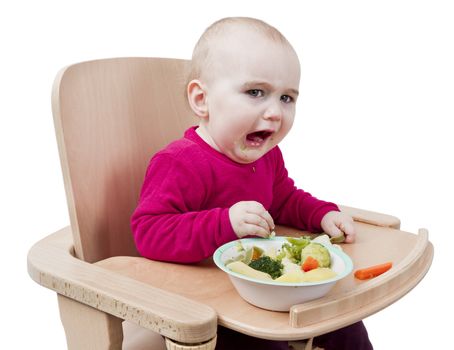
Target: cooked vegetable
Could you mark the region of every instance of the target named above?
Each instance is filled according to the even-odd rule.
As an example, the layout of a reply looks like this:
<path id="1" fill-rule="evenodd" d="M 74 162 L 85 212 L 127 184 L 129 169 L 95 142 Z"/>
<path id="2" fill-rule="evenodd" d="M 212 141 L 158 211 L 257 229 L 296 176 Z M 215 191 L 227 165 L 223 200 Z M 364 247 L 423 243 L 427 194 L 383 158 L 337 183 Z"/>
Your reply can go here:
<path id="1" fill-rule="evenodd" d="M 305 247 L 301 252 L 301 261 L 305 261 L 309 255 L 318 261 L 319 267 L 330 267 L 331 263 L 330 254 L 327 248 L 322 245 L 323 244 L 315 243 L 311 243 Z"/>
<path id="2" fill-rule="evenodd" d="M 298 283 L 302 281 L 304 276 L 304 273 L 300 270 L 302 269 L 296 269 L 298 270 L 293 270 L 286 273 L 274 280 L 277 282 L 297 283 Z"/>
<path id="3" fill-rule="evenodd" d="M 238 242 L 237 240 L 236 246 L 236 250 L 239 252 L 241 252 L 245 250 L 243 245 L 242 244 L 240 240 Z"/>
<path id="4" fill-rule="evenodd" d="M 318 268 L 313 270 L 306 272 L 303 274 L 303 278 L 301 282 L 316 282 L 332 278 L 336 276 L 336 274 L 332 269 L 328 268 Z"/>
<path id="5" fill-rule="evenodd" d="M 329 246 L 333 245 L 330 238 L 327 234 L 321 234 L 312 239 L 312 243 L 319 243 L 325 246 Z"/>
<path id="6" fill-rule="evenodd" d="M 250 263 L 253 257 L 253 248 L 244 249 L 242 245 L 241 244 L 237 246 L 238 255 L 232 258 L 228 259 L 225 263 L 226 266 L 231 263 L 236 261 L 240 261 L 245 263 L 246 265 Z"/>
<path id="7" fill-rule="evenodd" d="M 285 257 L 289 258 L 292 262 L 299 263 L 301 262 L 301 253 L 302 249 L 309 245 L 311 241 L 309 237 L 301 237 L 297 238 L 293 237 L 288 237 L 287 240 L 290 243 L 284 243 L 282 246 L 281 254 L 278 255 L 277 259 L 282 259 Z"/>
<path id="8" fill-rule="evenodd" d="M 342 251 L 342 247 L 338 244 L 336 243 L 341 243 L 343 242 L 340 242 L 345 240 L 345 236 L 335 237 L 336 238 L 331 238 L 326 234 L 322 234 L 312 239 L 313 244 L 314 243 L 319 243 L 325 246 L 326 247 L 334 247 Z"/>
<path id="9" fill-rule="evenodd" d="M 241 243 L 242 242 L 238 242 L 236 248 L 239 254 L 232 258 L 227 260 L 224 265 L 227 265 L 232 262 L 239 261 L 243 262 L 247 265 L 253 260 L 257 259 L 264 254 L 264 252 L 262 248 L 256 246 L 245 248 L 244 247 Z"/>
<path id="10" fill-rule="evenodd" d="M 231 271 L 239 273 L 249 277 L 254 278 L 261 280 L 272 280 L 271 276 L 268 274 L 254 269 L 250 267 L 243 262 L 239 261 L 234 261 L 225 266 L 231 270 Z"/>
<path id="11" fill-rule="evenodd" d="M 331 237 L 330 240 L 332 244 L 337 244 L 342 243 L 344 242 L 346 238 L 344 234 L 340 234 L 342 235 L 335 237 Z"/>
<path id="12" fill-rule="evenodd" d="M 315 269 L 319 267 L 319 264 L 317 260 L 311 256 L 308 256 L 305 260 L 301 266 L 301 269 L 305 272 Z"/>
<path id="13" fill-rule="evenodd" d="M 380 275 L 392 268 L 392 262 L 387 262 L 385 263 L 361 269 L 359 269 L 355 271 L 354 276 L 358 279 L 363 280 L 375 277 Z"/>
<path id="14" fill-rule="evenodd" d="M 287 242 L 283 244 L 282 249 L 276 252 L 276 247 L 272 246 L 264 249 L 256 246 L 244 246 L 240 244 L 237 247 L 238 254 L 225 263 L 227 267 L 233 271 L 255 279 L 264 280 L 274 280 L 277 282 L 289 283 L 312 282 L 316 282 L 330 279 L 336 276 L 335 272 L 329 268 L 331 264 L 330 252 L 326 247 L 332 245 L 327 235 L 322 235 L 312 240 L 308 236 L 298 238 L 288 237 Z"/>
<path id="15" fill-rule="evenodd" d="M 283 274 L 285 274 L 289 272 L 295 270 L 299 270 L 297 271 L 301 272 L 301 267 L 300 265 L 293 262 L 289 259 L 289 258 L 285 257 L 281 260 L 281 262 L 284 268 L 283 269 Z"/>
<path id="16" fill-rule="evenodd" d="M 308 236 L 302 236 L 300 237 L 287 237 L 287 241 L 293 245 L 295 245 L 302 246 L 303 248 L 308 245 L 311 241 L 310 237 Z"/>
<path id="17" fill-rule="evenodd" d="M 262 255 L 265 255 L 270 257 L 271 259 L 276 260 L 276 259 L 279 260 L 281 259 L 277 259 L 277 253 L 278 255 L 277 248 L 274 246 L 270 246 L 272 247 L 267 247 L 265 251 L 264 251 Z"/>
<path id="18" fill-rule="evenodd" d="M 283 266 L 282 263 L 276 260 L 271 259 L 270 257 L 265 255 L 257 259 L 250 262 L 249 265 L 253 269 L 267 273 L 274 279 L 282 275 Z"/>
<path id="19" fill-rule="evenodd" d="M 251 260 L 256 260 L 261 257 L 264 252 L 260 247 L 254 246 L 252 248 L 252 255 Z"/>

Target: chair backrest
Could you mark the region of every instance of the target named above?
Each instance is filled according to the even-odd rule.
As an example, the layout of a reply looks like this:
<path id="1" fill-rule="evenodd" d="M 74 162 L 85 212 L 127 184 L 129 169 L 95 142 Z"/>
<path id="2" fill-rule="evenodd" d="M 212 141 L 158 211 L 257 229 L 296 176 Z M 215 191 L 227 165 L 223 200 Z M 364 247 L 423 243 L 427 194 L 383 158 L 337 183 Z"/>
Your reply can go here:
<path id="1" fill-rule="evenodd" d="M 181 137 L 186 128 L 198 122 L 190 110 L 184 94 L 185 72 L 189 61 L 173 59 L 151 58 L 116 58 L 79 63 L 65 68 L 58 75 L 54 84 L 52 100 L 54 119 L 74 240 L 76 256 L 91 263 L 115 255 L 137 255 L 130 229 L 130 217 L 136 205 L 147 165 L 152 155 L 171 141 Z"/>

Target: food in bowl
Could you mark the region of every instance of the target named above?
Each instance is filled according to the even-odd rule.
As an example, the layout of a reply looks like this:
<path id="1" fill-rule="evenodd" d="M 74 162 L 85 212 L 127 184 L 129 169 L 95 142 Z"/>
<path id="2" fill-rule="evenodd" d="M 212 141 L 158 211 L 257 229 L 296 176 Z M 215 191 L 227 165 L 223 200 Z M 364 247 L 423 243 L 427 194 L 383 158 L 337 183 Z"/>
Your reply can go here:
<path id="1" fill-rule="evenodd" d="M 322 244 L 312 240 L 308 237 L 295 238 L 289 237 L 276 252 L 274 245 L 268 251 L 254 245 L 246 248 L 242 244 L 241 240 L 237 242 L 238 255 L 230 260 L 225 262 L 226 267 L 232 271 L 253 278 L 261 280 L 273 280 L 284 283 L 289 282 L 293 283 L 302 282 L 315 282 L 324 280 L 335 277 L 336 273 L 330 268 L 331 264 L 331 260 L 329 250 Z"/>
<path id="2" fill-rule="evenodd" d="M 256 238 L 250 238 L 242 239 L 228 243 L 218 248 L 214 255 L 214 260 L 218 267 L 227 273 L 234 286 L 242 297 L 252 304 L 266 309 L 278 311 L 288 311 L 291 306 L 297 304 L 323 296 L 333 287 L 336 282 L 349 274 L 353 268 L 351 260 L 342 250 L 331 244 L 328 236 L 324 235 L 313 239 L 306 237 L 295 238 L 291 237 L 272 237 L 268 239 Z"/>

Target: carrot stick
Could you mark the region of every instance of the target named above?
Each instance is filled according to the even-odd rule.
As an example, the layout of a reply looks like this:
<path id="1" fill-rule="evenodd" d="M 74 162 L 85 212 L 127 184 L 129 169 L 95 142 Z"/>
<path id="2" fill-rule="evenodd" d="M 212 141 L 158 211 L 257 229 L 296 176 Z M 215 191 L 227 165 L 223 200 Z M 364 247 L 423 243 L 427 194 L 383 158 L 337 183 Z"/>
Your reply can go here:
<path id="1" fill-rule="evenodd" d="M 380 275 L 392 268 L 392 262 L 387 262 L 382 264 L 381 264 L 361 269 L 356 270 L 354 274 L 354 276 L 358 279 L 363 280 L 375 277 Z"/>

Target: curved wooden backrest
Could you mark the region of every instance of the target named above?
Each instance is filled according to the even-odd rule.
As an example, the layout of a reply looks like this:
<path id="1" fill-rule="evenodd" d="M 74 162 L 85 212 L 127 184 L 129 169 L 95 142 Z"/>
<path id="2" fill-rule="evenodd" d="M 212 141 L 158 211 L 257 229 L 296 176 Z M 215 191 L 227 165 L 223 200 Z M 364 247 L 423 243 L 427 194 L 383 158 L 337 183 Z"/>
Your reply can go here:
<path id="1" fill-rule="evenodd" d="M 80 63 L 65 68 L 58 75 L 54 84 L 52 102 L 54 119 L 74 239 L 76 255 L 85 261 L 92 262 L 116 255 L 137 255 L 130 229 L 130 217 L 136 205 L 146 168 L 152 155 L 171 141 L 181 137 L 185 129 L 197 122 L 186 101 L 184 93 L 185 71 L 188 61 L 173 59 L 149 58 L 117 58 Z"/>

